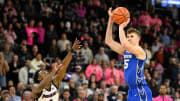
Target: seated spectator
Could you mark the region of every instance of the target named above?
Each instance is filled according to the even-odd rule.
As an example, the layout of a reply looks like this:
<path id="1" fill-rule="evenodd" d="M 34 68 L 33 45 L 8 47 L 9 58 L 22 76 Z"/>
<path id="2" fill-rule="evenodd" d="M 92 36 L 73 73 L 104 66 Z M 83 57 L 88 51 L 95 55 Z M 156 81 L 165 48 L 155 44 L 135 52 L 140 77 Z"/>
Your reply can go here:
<path id="1" fill-rule="evenodd" d="M 97 82 L 101 80 L 103 75 L 103 72 L 101 67 L 97 64 L 97 60 L 95 59 L 93 59 L 92 64 L 88 65 L 88 66 L 85 71 L 86 76 L 89 80 L 92 74 L 95 74 L 96 76 L 96 80 Z"/>
<path id="2" fill-rule="evenodd" d="M 98 96 L 98 101 L 104 101 L 104 94 L 103 93 L 99 93 Z"/>
<path id="3" fill-rule="evenodd" d="M 112 60 L 110 62 L 110 67 L 107 68 L 104 72 L 104 73 L 106 84 L 110 86 L 115 84 L 114 80 L 115 81 L 114 79 L 116 78 L 119 78 L 120 76 L 119 72 L 120 74 L 119 70 L 116 69 L 114 65 L 115 63 L 114 62 L 116 61 Z"/>
<path id="4" fill-rule="evenodd" d="M 174 101 L 180 101 L 180 96 L 178 91 L 177 90 L 174 94 Z"/>
<path id="5" fill-rule="evenodd" d="M 7 62 L 4 58 L 4 55 L 2 51 L 0 51 L 0 86 L 2 87 L 6 87 L 6 74 L 9 70 L 9 66 Z"/>
<path id="6" fill-rule="evenodd" d="M 8 25 L 8 29 L 4 31 L 4 35 L 5 33 L 8 37 L 9 42 L 10 40 L 10 43 L 14 45 L 15 42 L 13 41 L 15 41 L 17 37 L 15 31 L 13 29 L 13 24 L 12 23 Z"/>
<path id="7" fill-rule="evenodd" d="M 24 67 L 21 68 L 19 72 L 19 81 L 23 83 L 25 85 L 31 84 L 34 83 L 33 77 L 35 72 L 35 71 L 30 65 L 30 61 L 31 60 L 27 59 Z"/>
<path id="8" fill-rule="evenodd" d="M 97 58 L 98 64 L 101 64 L 102 60 L 104 60 L 108 63 L 106 64 L 109 64 L 109 59 L 108 55 L 104 52 L 104 47 L 100 47 L 99 50 L 99 54 L 98 52 L 95 56 L 96 60 Z"/>
<path id="9" fill-rule="evenodd" d="M 166 95 L 167 91 L 167 87 L 165 85 L 161 85 L 159 90 L 160 94 L 160 95 L 154 98 L 153 97 L 153 101 L 172 101 L 174 100 Z"/>
<path id="10" fill-rule="evenodd" d="M 62 33 L 61 38 L 61 39 L 57 41 L 57 46 L 59 50 L 58 52 L 61 53 L 66 50 L 66 45 L 69 44 L 70 44 L 70 42 L 67 38 L 67 37 L 66 33 Z"/>
<path id="11" fill-rule="evenodd" d="M 9 90 L 4 89 L 3 91 L 2 89 L 0 101 L 9 101 L 9 95 L 10 97 Z"/>
<path id="12" fill-rule="evenodd" d="M 14 54 L 13 57 L 13 59 L 11 63 L 9 64 L 10 70 L 7 75 L 7 76 L 9 80 L 13 80 L 13 81 L 15 84 L 16 86 L 18 82 L 18 74 L 19 70 L 21 67 L 19 63 L 19 59 L 18 55 Z"/>
<path id="13" fill-rule="evenodd" d="M 9 101 L 21 101 L 21 97 L 16 95 L 16 90 L 14 86 L 10 86 L 12 87 L 9 87 L 9 92 L 10 96 L 9 97 Z"/>
<path id="14" fill-rule="evenodd" d="M 75 71 L 76 72 L 72 73 L 72 78 L 78 87 L 80 84 L 78 82 L 80 79 L 80 74 L 82 67 L 78 65 L 76 66 L 75 67 Z"/>
<path id="15" fill-rule="evenodd" d="M 72 100 L 71 97 L 70 92 L 67 88 L 67 90 L 64 90 L 62 94 L 62 99 L 61 97 L 59 101 L 71 101 Z"/>
<path id="16" fill-rule="evenodd" d="M 24 88 L 25 90 L 25 85 L 21 82 L 20 81 L 17 85 L 17 89 L 16 92 L 17 96 L 23 96 Z"/>
<path id="17" fill-rule="evenodd" d="M 22 97 L 22 101 L 33 101 L 34 100 L 33 96 L 32 91 L 29 87 L 29 90 L 28 88 L 24 90 Z"/>
<path id="18" fill-rule="evenodd" d="M 31 68 L 35 70 L 36 71 L 41 68 L 39 66 L 43 63 L 41 54 L 39 53 L 38 53 L 35 58 L 31 61 Z"/>
<path id="19" fill-rule="evenodd" d="M 72 101 L 79 101 L 79 100 L 76 99 L 79 98 L 80 98 L 80 101 L 84 101 L 88 101 L 86 98 L 86 91 L 80 86 L 79 88 L 78 86 L 77 93 L 77 98 L 76 98 Z"/>
<path id="20" fill-rule="evenodd" d="M 8 62 L 9 65 L 12 61 L 14 53 L 11 48 L 12 48 L 10 44 L 9 43 L 5 43 L 4 46 L 4 53 L 3 51 L 4 55 L 4 59 Z"/>
<path id="21" fill-rule="evenodd" d="M 112 87 L 111 85 L 111 91 L 108 97 L 108 101 L 116 101 L 117 99 L 118 90 L 118 86 L 113 85 Z"/>
<path id="22" fill-rule="evenodd" d="M 69 82 L 69 90 L 71 97 L 71 98 L 75 98 L 77 96 L 76 93 L 76 89 L 77 85 L 76 87 L 75 82 L 73 79 L 70 79 Z"/>
<path id="23" fill-rule="evenodd" d="M 110 90 L 106 85 L 106 83 L 103 79 L 100 83 L 100 87 L 99 87 L 101 92 L 105 93 L 104 94 L 104 101 L 108 101 L 108 99 L 107 98 L 110 92 Z"/>

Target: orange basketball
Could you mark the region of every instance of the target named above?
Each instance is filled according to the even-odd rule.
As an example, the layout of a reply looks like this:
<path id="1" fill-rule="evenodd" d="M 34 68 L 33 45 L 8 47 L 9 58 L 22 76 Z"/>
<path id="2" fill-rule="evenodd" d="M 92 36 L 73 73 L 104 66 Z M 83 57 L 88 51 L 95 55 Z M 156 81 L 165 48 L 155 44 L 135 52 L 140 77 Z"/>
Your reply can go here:
<path id="1" fill-rule="evenodd" d="M 113 21 L 118 24 L 120 24 L 128 20 L 129 17 L 130 19 L 130 14 L 127 8 L 121 7 L 119 7 L 117 8 L 112 11 L 113 17 Z"/>

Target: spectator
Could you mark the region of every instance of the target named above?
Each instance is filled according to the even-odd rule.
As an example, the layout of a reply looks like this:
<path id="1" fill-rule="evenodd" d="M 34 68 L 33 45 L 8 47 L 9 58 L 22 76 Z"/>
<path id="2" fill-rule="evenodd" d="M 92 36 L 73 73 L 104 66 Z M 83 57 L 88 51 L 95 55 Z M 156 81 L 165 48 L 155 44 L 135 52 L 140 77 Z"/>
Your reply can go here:
<path id="1" fill-rule="evenodd" d="M 2 89 L 1 96 L 0 100 L 3 101 L 9 101 L 9 95 L 10 97 L 9 90 L 5 90 L 7 89 L 3 90 Z"/>
<path id="2" fill-rule="evenodd" d="M 78 94 L 77 98 L 80 98 L 81 101 L 88 101 L 86 98 L 86 92 L 83 88 L 79 88 L 78 86 L 77 94 Z M 76 99 L 72 100 L 75 101 L 79 101 Z"/>
<path id="3" fill-rule="evenodd" d="M 147 56 L 147 59 L 145 63 L 145 67 L 149 67 L 150 63 L 150 61 L 152 57 L 151 51 L 149 50 L 148 45 L 147 43 L 144 43 L 144 47 L 143 47 L 146 52 Z"/>
<path id="4" fill-rule="evenodd" d="M 122 66 L 119 71 L 119 76 L 120 74 L 119 81 L 120 81 L 119 85 L 123 87 L 124 85 L 125 87 L 125 82 L 124 69 L 124 64 L 122 64 Z"/>
<path id="5" fill-rule="evenodd" d="M 111 91 L 109 96 L 108 97 L 108 101 L 116 101 L 117 100 L 118 88 L 118 87 L 114 85 L 112 86 L 111 87 Z"/>
<path id="6" fill-rule="evenodd" d="M 18 22 L 22 24 L 27 23 L 27 17 L 25 17 L 24 11 L 21 10 L 19 14 L 18 21 Z M 19 38 L 19 37 L 18 36 L 18 38 Z"/>
<path id="7" fill-rule="evenodd" d="M 151 17 L 148 13 L 147 11 L 142 11 L 142 16 L 141 14 L 138 20 L 141 26 L 144 27 L 150 27 L 150 23 L 152 18 Z"/>
<path id="8" fill-rule="evenodd" d="M 84 18 L 86 14 L 86 8 L 83 3 L 83 1 L 81 1 L 78 3 L 80 4 L 75 7 L 79 17 L 82 18 Z"/>
<path id="9" fill-rule="evenodd" d="M 16 91 L 14 86 L 10 86 L 12 87 L 9 87 L 9 92 L 10 96 L 9 97 L 9 101 L 21 101 L 21 97 L 16 95 Z"/>
<path id="10" fill-rule="evenodd" d="M 63 97 L 58 101 L 71 101 L 72 99 L 71 98 L 70 91 L 68 90 L 64 90 L 62 95 Z"/>
<path id="11" fill-rule="evenodd" d="M 75 66 L 75 71 L 72 75 L 72 78 L 78 87 L 79 86 L 82 85 L 78 82 L 80 79 L 80 74 L 82 70 L 82 67 L 80 65 L 76 65 L 78 66 Z"/>
<path id="12" fill-rule="evenodd" d="M 72 79 L 70 79 L 69 82 L 69 90 L 71 97 L 71 98 L 75 98 L 77 96 L 76 91 L 76 87 L 78 86 L 75 85 L 75 81 Z"/>
<path id="13" fill-rule="evenodd" d="M 18 74 L 19 70 L 21 67 L 21 65 L 19 63 L 19 59 L 18 55 L 14 54 L 12 62 L 9 64 L 10 70 L 8 73 L 8 76 L 7 76 L 9 80 L 13 80 L 14 84 L 17 85 L 18 81 L 19 83 L 18 78 Z"/>
<path id="14" fill-rule="evenodd" d="M 26 16 L 28 17 L 32 17 L 36 16 L 37 12 L 35 11 L 37 11 L 35 5 L 33 4 L 33 0 L 28 0 L 26 4 L 24 6 L 24 11 Z"/>
<path id="15" fill-rule="evenodd" d="M 84 66 L 84 57 L 82 53 L 81 54 L 80 50 L 77 50 L 74 54 L 72 58 L 72 65 L 73 67 L 77 65 L 80 65 L 82 67 L 83 64 Z M 83 70 L 84 72 L 84 68 L 80 68 Z"/>
<path id="16" fill-rule="evenodd" d="M 91 63 L 93 58 L 92 50 L 89 48 L 88 44 L 89 43 L 85 41 L 84 43 L 84 47 L 83 48 L 82 47 L 80 51 L 84 57 L 85 61 L 84 59 L 84 64 L 85 66 L 83 67 L 88 67 L 86 66 Z M 87 68 L 83 68 L 85 69 Z"/>
<path id="17" fill-rule="evenodd" d="M 45 34 L 45 46 L 50 45 L 52 42 L 52 40 L 56 40 L 58 38 L 57 33 L 55 29 L 55 28 L 54 24 L 50 24 L 48 27 L 48 28 Z M 48 49 L 47 46 L 46 49 Z"/>
<path id="18" fill-rule="evenodd" d="M 31 60 L 27 59 L 26 60 L 25 66 L 20 69 L 19 74 L 19 81 L 23 83 L 25 85 L 31 84 L 34 83 L 33 78 L 35 71 L 30 65 L 30 61 Z"/>
<path id="19" fill-rule="evenodd" d="M 43 63 L 41 54 L 39 53 L 38 53 L 35 58 L 32 59 L 31 64 L 31 68 L 35 70 L 36 72 L 39 68 L 40 64 L 42 64 Z"/>
<path id="20" fill-rule="evenodd" d="M 18 53 L 20 64 L 22 66 L 23 66 L 26 60 L 27 59 L 31 58 L 31 57 L 30 53 L 29 53 L 26 45 L 23 45 L 19 48 L 21 48 L 19 52 Z"/>
<path id="21" fill-rule="evenodd" d="M 20 81 L 17 85 L 16 95 L 19 96 L 23 96 L 24 91 L 25 89 L 25 85 L 21 82 Z"/>
<path id="22" fill-rule="evenodd" d="M 32 55 L 31 53 L 32 58 L 35 58 L 37 55 L 39 51 L 39 49 L 37 45 L 33 45 L 32 50 Z"/>
<path id="23" fill-rule="evenodd" d="M 97 59 L 99 66 L 101 64 L 102 60 L 105 60 L 109 65 L 109 59 L 108 55 L 104 52 L 104 47 L 100 47 L 99 49 L 99 53 L 96 54 L 95 57 Z"/>
<path id="24" fill-rule="evenodd" d="M 89 77 L 93 74 L 97 75 L 96 76 L 96 80 L 97 82 L 101 80 L 103 75 L 103 72 L 101 67 L 97 64 L 97 60 L 95 59 L 93 59 L 92 64 L 88 65 L 88 66 L 85 71 L 86 76 L 89 80 L 91 78 Z"/>
<path id="25" fill-rule="evenodd" d="M 167 87 L 165 85 L 161 85 L 159 90 L 160 94 L 160 95 L 154 98 L 153 101 L 172 101 L 174 100 L 166 95 L 167 91 Z"/>
<path id="26" fill-rule="evenodd" d="M 46 31 L 43 25 L 43 22 L 41 21 L 40 20 L 37 24 L 37 28 L 36 26 L 37 30 L 37 34 L 39 35 L 38 40 L 38 45 L 42 47 L 40 48 L 43 48 L 44 50 L 43 44 L 44 46 L 45 39 L 45 35 Z"/>
<path id="27" fill-rule="evenodd" d="M 155 14 L 153 19 L 152 17 L 151 23 L 153 30 L 158 31 L 156 32 L 160 32 L 160 28 L 162 25 L 162 21 L 158 16 L 158 14 L 156 14 Z"/>
<path id="28" fill-rule="evenodd" d="M 174 101 L 180 101 L 180 96 L 178 91 L 174 93 Z"/>
<path id="29" fill-rule="evenodd" d="M 110 86 L 115 84 L 115 78 L 119 78 L 120 76 L 119 72 L 120 74 L 119 70 L 116 69 L 114 65 L 115 63 L 114 59 L 113 61 L 112 59 L 110 62 L 110 67 L 107 68 L 104 72 L 104 73 L 106 84 Z"/>
<path id="30" fill-rule="evenodd" d="M 15 25 L 14 31 L 15 31 L 17 37 L 15 41 L 16 44 L 14 45 L 21 44 L 21 42 L 26 39 L 27 39 L 27 37 L 25 33 L 26 33 L 25 29 L 22 24 L 22 23 L 17 22 Z"/>
<path id="31" fill-rule="evenodd" d="M 5 43 L 4 48 L 4 59 L 7 60 L 7 61 L 9 65 L 12 61 L 14 53 L 11 48 L 10 44 L 9 43 Z"/>
<path id="32" fill-rule="evenodd" d="M 5 14 L 10 10 L 8 9 L 12 9 L 13 15 L 13 16 L 17 16 L 17 12 L 15 8 L 13 6 L 13 2 L 10 0 L 8 0 L 6 3 L 5 7 L 4 8 Z"/>
<path id="33" fill-rule="evenodd" d="M 4 55 L 2 51 L 0 51 L 0 86 L 2 87 L 6 87 L 6 74 L 9 70 L 9 66 L 7 62 L 4 58 Z"/>
<path id="34" fill-rule="evenodd" d="M 108 98 L 110 90 L 107 86 L 105 81 L 103 79 L 100 83 L 100 92 L 101 90 L 104 94 L 104 101 L 108 101 Z"/>
<path id="35" fill-rule="evenodd" d="M 104 101 L 104 94 L 103 93 L 99 93 L 98 96 L 98 101 Z"/>
<path id="36" fill-rule="evenodd" d="M 37 37 L 38 30 L 34 27 L 35 21 L 36 20 L 32 19 L 29 21 L 29 26 L 26 27 L 25 30 L 26 28 L 27 40 L 27 44 L 30 48 L 33 44 L 34 46 L 34 43 L 38 40 L 34 40 L 35 37 Z M 32 0 L 30 0 L 30 1 L 31 1 Z"/>
<path id="37" fill-rule="evenodd" d="M 54 39 L 52 39 L 50 44 L 50 48 L 48 50 L 50 51 L 48 53 L 50 57 L 56 58 L 58 55 L 57 41 Z M 65 53 L 65 55 L 66 55 L 66 54 Z M 61 57 L 61 59 L 62 59 L 62 58 Z"/>
<path id="38" fill-rule="evenodd" d="M 158 86 L 160 85 L 157 85 L 156 80 L 156 79 L 152 78 L 149 84 L 149 86 L 153 93 L 152 92 L 152 96 L 153 98 L 158 96 L 159 92 L 158 94 Z"/>
<path id="39" fill-rule="evenodd" d="M 160 34 L 160 38 L 162 42 L 164 42 L 166 47 L 170 45 L 170 36 L 168 34 L 168 28 L 166 26 L 163 30 L 162 34 Z"/>
<path id="40" fill-rule="evenodd" d="M 15 31 L 13 29 L 13 24 L 11 23 L 8 25 L 8 29 L 4 31 L 4 34 L 8 36 L 8 41 L 9 39 L 10 43 L 14 45 L 15 42 L 13 41 L 15 41 L 17 37 Z"/>
<path id="41" fill-rule="evenodd" d="M 33 96 L 32 91 L 29 87 L 29 89 L 25 89 L 23 93 L 22 100 L 23 101 L 33 101 Z"/>
<path id="42" fill-rule="evenodd" d="M 117 97 L 117 101 L 124 101 L 124 98 L 122 92 L 118 92 Z"/>
<path id="43" fill-rule="evenodd" d="M 70 44 L 70 42 L 67 38 L 67 37 L 66 33 L 63 33 L 60 40 L 57 41 L 57 46 L 59 50 L 59 54 L 60 53 L 66 50 L 66 45 L 69 44 Z"/>
<path id="44" fill-rule="evenodd" d="M 72 21 L 76 19 L 77 13 L 75 9 L 70 5 L 72 4 L 68 4 L 65 10 L 64 11 L 64 19 L 69 21 L 73 20 Z"/>
<path id="45" fill-rule="evenodd" d="M 174 90 L 180 91 L 180 82 L 179 84 L 180 80 L 180 73 L 178 73 L 177 78 L 178 79 L 173 81 L 172 86 L 176 89 Z M 180 64 L 180 63 L 179 62 L 179 64 Z"/>

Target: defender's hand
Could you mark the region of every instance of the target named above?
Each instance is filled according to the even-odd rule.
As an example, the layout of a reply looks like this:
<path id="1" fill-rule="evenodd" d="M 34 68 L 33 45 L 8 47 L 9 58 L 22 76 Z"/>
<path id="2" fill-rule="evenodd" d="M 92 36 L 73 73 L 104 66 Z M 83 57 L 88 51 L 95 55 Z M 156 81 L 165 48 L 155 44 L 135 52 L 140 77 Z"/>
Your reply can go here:
<path id="1" fill-rule="evenodd" d="M 80 45 L 80 41 L 78 39 L 77 41 L 77 37 L 76 40 L 75 40 L 72 48 L 74 52 L 75 51 L 78 50 L 80 48 L 81 48 L 82 45 Z"/>

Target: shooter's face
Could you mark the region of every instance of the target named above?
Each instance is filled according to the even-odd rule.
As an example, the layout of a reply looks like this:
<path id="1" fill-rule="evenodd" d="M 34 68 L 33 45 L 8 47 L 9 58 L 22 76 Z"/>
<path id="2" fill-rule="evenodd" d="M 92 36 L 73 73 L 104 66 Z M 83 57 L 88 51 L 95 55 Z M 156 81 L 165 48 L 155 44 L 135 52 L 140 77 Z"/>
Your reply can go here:
<path id="1" fill-rule="evenodd" d="M 40 71 L 38 76 L 38 80 L 41 81 L 47 76 L 48 72 L 44 70 L 45 71 Z"/>
<path id="2" fill-rule="evenodd" d="M 128 34 L 127 35 L 127 39 L 131 44 L 135 45 L 139 44 L 139 40 L 141 39 L 137 36 L 138 35 L 134 33 L 130 33 Z"/>

